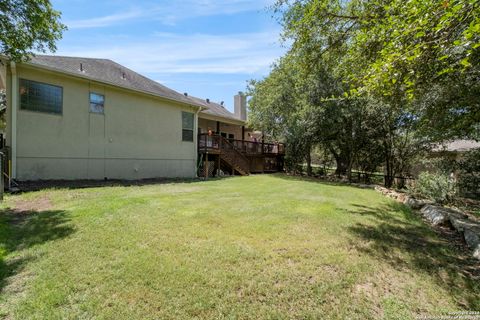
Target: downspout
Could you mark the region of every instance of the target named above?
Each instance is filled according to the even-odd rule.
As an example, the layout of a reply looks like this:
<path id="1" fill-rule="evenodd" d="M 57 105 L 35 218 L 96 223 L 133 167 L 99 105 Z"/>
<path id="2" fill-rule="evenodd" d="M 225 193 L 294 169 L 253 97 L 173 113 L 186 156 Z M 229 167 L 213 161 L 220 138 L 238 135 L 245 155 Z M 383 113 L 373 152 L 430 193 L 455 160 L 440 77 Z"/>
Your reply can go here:
<path id="1" fill-rule="evenodd" d="M 198 152 L 198 125 L 199 113 L 200 113 L 202 109 L 200 106 L 196 112 L 195 111 L 194 122 L 194 143 L 195 161 L 195 165 L 194 163 L 195 171 L 195 176 L 198 177 Z"/>
<path id="2" fill-rule="evenodd" d="M 12 167 L 11 178 L 16 179 L 17 177 L 17 121 L 18 99 L 18 82 L 16 64 L 13 60 L 10 64 L 12 77 L 11 80 L 12 81 L 11 86 L 11 109 L 12 107 L 11 114 L 11 155 Z"/>

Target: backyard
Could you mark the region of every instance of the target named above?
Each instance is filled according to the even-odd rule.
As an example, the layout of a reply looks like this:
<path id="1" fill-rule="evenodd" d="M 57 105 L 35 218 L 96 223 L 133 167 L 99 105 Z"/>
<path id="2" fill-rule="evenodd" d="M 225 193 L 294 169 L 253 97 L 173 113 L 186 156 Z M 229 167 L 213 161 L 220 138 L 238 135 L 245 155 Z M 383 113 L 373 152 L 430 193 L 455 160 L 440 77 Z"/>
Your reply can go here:
<path id="1" fill-rule="evenodd" d="M 0 319 L 62 319 L 95 318 L 111 319 L 206 318 L 366 318 L 408 319 L 421 315 L 433 315 L 464 310 L 480 310 L 480 282 L 470 274 L 480 267 L 420 220 L 415 213 L 371 190 L 279 175 L 230 178 L 206 181 L 176 182 L 138 186 L 116 186 L 76 189 L 52 189 L 7 196 L 0 214 Z"/>

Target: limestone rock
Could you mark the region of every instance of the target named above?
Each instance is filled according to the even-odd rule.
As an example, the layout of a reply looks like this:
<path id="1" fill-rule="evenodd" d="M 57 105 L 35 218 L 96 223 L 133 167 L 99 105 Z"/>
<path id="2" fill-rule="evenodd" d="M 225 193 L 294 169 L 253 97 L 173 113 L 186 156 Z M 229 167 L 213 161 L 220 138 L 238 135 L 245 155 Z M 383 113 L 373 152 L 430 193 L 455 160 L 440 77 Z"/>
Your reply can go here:
<path id="1" fill-rule="evenodd" d="M 448 211 L 444 208 L 439 206 L 429 205 L 425 205 L 421 210 L 422 215 L 433 225 L 438 225 L 445 224 L 448 220 L 449 222 L 449 216 Z"/>
<path id="2" fill-rule="evenodd" d="M 436 205 L 435 205 L 433 201 L 425 200 L 418 200 L 403 193 L 378 186 L 374 189 L 386 196 L 401 202 L 413 209 L 416 210 L 420 209 L 421 214 L 434 226 L 447 224 L 451 224 L 455 230 L 463 235 L 466 243 L 473 251 L 473 255 L 475 258 L 480 260 L 480 223 L 469 219 L 467 215 L 457 210 Z"/>
<path id="3" fill-rule="evenodd" d="M 459 233 L 462 233 L 466 243 L 473 251 L 473 256 L 480 260 L 480 223 L 470 220 L 460 213 L 456 212 L 455 213 L 451 213 L 449 218 L 452 225 Z"/>
<path id="4" fill-rule="evenodd" d="M 449 220 L 454 229 L 458 232 L 462 233 L 464 232 L 466 227 L 473 225 L 475 225 L 475 223 L 467 218 L 467 216 L 460 212 L 458 212 L 451 210 L 453 211 L 446 211 L 449 212 Z"/>
<path id="5" fill-rule="evenodd" d="M 468 246 L 473 249 L 473 255 L 475 258 L 480 260 L 480 226 L 467 226 L 465 229 L 464 234 L 464 238 Z"/>
<path id="6" fill-rule="evenodd" d="M 410 197 L 406 197 L 404 204 L 415 210 L 418 210 L 422 208 L 426 205 L 426 202 L 422 200 L 418 200 L 414 198 Z"/>
<path id="7" fill-rule="evenodd" d="M 469 221 L 464 221 L 464 222 L 462 226 L 463 230 L 463 235 L 466 243 L 473 251 L 473 255 L 475 258 L 480 260 L 480 223 Z"/>

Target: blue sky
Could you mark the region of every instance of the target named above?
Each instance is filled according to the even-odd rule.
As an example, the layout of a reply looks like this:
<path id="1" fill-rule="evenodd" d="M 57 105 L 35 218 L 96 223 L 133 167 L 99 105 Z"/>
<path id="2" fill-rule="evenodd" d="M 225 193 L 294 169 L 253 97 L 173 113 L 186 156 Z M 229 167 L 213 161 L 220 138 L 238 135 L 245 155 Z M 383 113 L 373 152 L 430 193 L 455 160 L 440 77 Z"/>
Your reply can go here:
<path id="1" fill-rule="evenodd" d="M 268 74 L 270 65 L 287 50 L 279 42 L 280 27 L 266 8 L 272 4 L 272 0 L 132 0 L 109 0 L 105 1 L 83 0 L 52 0 L 54 7 L 62 12 L 62 20 L 69 28 L 60 42 L 56 54 L 60 55 L 105 58 L 111 59 L 175 90 L 219 102 L 224 100 L 228 109 L 233 110 L 233 95 L 245 89 L 247 80 L 254 78 L 258 79 Z"/>

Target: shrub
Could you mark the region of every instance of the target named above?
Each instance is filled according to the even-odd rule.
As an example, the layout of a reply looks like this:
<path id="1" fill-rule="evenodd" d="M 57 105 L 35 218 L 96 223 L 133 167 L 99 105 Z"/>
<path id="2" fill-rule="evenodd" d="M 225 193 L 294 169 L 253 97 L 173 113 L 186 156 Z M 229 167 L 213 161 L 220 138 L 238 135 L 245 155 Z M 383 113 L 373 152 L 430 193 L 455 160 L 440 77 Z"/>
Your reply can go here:
<path id="1" fill-rule="evenodd" d="M 411 194 L 428 199 L 433 200 L 439 203 L 444 203 L 449 201 L 455 196 L 456 190 L 456 184 L 454 180 L 448 175 L 444 173 L 436 173 L 422 172 L 418 177 L 413 187 L 409 189 Z"/>
<path id="2" fill-rule="evenodd" d="M 304 171 L 303 165 L 302 163 L 303 159 L 294 153 L 288 152 L 288 148 L 287 151 L 284 161 L 285 169 L 288 172 L 296 174 L 303 173 Z"/>
<path id="3" fill-rule="evenodd" d="M 458 178 L 459 190 L 461 195 L 467 197 L 476 199 L 480 199 L 480 147 L 479 149 L 475 149 L 466 153 L 465 157 L 460 163 L 460 169 Z"/>

